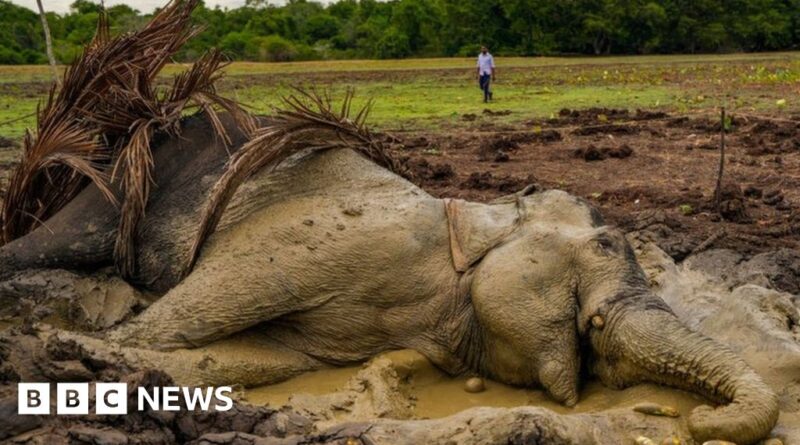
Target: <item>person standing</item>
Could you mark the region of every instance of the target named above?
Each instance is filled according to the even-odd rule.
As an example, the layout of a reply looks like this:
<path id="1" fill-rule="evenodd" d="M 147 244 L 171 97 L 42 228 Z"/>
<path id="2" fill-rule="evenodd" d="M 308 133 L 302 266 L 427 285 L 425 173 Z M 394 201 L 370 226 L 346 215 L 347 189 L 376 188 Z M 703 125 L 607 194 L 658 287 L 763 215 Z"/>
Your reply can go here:
<path id="1" fill-rule="evenodd" d="M 481 46 L 481 52 L 478 57 L 477 66 L 477 72 L 479 81 L 479 85 L 484 94 L 484 103 L 488 102 L 492 100 L 493 96 L 491 89 L 491 82 L 495 80 L 495 76 L 496 70 L 493 57 L 486 46 Z"/>

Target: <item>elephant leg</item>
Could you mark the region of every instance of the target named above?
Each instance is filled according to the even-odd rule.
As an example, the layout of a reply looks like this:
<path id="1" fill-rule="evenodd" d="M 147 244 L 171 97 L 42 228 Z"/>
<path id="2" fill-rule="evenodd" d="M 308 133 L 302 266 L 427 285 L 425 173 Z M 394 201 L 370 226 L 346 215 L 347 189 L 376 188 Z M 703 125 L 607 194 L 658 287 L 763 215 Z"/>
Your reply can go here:
<path id="1" fill-rule="evenodd" d="M 179 385 L 192 386 L 210 386 L 241 385 L 248 387 L 278 383 L 301 373 L 323 368 L 327 365 L 303 353 L 290 349 L 261 333 L 250 330 L 196 349 L 177 349 L 169 351 L 156 351 L 140 348 L 121 346 L 98 339 L 67 331 L 58 331 L 55 335 L 58 341 L 67 341 L 77 343 L 88 356 L 108 357 L 110 354 L 123 360 L 126 366 L 134 370 L 149 369 L 159 369 L 171 376 Z"/>
<path id="2" fill-rule="evenodd" d="M 244 246 L 236 246 L 227 239 L 219 240 L 220 248 L 210 252 L 188 277 L 132 320 L 109 333 L 108 339 L 123 345 L 158 350 L 199 347 L 291 312 L 310 309 L 319 304 L 326 296 L 318 290 L 317 275 L 303 274 L 308 260 L 304 254 L 309 251 L 303 246 L 286 248 L 273 240 L 263 238 Z M 264 254 L 263 250 L 278 252 L 282 261 Z"/>
<path id="3" fill-rule="evenodd" d="M 276 278 L 270 270 L 254 270 L 251 266 L 218 268 L 207 264 L 198 268 L 178 285 L 132 320 L 109 333 L 108 340 L 124 345 L 140 347 L 153 350 L 169 350 L 183 348 L 193 348 L 205 345 L 274 318 L 294 309 L 291 297 L 274 291 L 276 288 L 268 284 Z M 233 260 L 222 259 L 214 264 L 225 262 L 236 264 Z"/>

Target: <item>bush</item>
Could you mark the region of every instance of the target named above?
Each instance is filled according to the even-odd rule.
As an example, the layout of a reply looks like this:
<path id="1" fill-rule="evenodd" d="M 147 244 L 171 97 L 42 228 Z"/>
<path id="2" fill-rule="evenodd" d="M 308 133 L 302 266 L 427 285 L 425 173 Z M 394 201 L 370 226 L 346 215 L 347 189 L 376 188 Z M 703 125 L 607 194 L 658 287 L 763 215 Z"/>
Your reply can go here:
<path id="1" fill-rule="evenodd" d="M 377 56 L 382 59 L 401 58 L 411 55 L 411 50 L 408 36 L 404 33 L 393 26 L 385 31 L 385 33 L 377 42 L 375 50 Z"/>
<path id="2" fill-rule="evenodd" d="M 282 62 L 296 60 L 298 52 L 294 44 L 290 41 L 278 35 L 272 35 L 258 39 L 258 60 L 274 62 Z"/>
<path id="3" fill-rule="evenodd" d="M 48 61 L 45 55 L 40 52 L 36 51 L 32 49 L 24 49 L 21 54 L 25 64 L 38 64 L 47 63 Z"/>
<path id="4" fill-rule="evenodd" d="M 328 56 L 329 46 L 323 43 L 325 41 L 321 41 L 313 46 L 300 43 L 301 44 L 295 44 L 295 51 L 296 51 L 294 60 L 302 61 L 326 59 L 330 58 Z"/>
<path id="5" fill-rule="evenodd" d="M 73 44 L 64 40 L 58 40 L 54 42 L 54 55 L 60 63 L 68 64 L 73 62 L 80 54 L 82 50 L 81 46 Z"/>
<path id="6" fill-rule="evenodd" d="M 461 57 L 477 57 L 480 51 L 482 45 L 478 43 L 473 43 L 475 44 L 470 44 L 464 45 L 457 51 L 456 56 Z"/>
<path id="7" fill-rule="evenodd" d="M 253 45 L 253 43 L 255 36 L 245 32 L 230 32 L 221 39 L 220 48 L 231 57 L 237 59 L 243 59 L 249 54 L 258 52 L 257 47 Z"/>
<path id="8" fill-rule="evenodd" d="M 19 53 L 8 48 L 0 45 L 0 64 L 21 64 L 25 63 L 23 56 Z"/>

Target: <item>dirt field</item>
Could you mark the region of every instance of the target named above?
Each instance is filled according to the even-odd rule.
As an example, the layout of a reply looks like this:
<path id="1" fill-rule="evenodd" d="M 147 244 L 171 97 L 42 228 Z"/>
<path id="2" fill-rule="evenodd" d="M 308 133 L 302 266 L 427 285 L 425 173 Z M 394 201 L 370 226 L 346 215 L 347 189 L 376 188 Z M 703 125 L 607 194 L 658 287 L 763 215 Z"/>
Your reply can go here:
<path id="1" fill-rule="evenodd" d="M 384 104 L 374 125 L 396 156 L 405 160 L 413 180 L 435 196 L 487 201 L 534 184 L 544 188 L 559 188 L 584 198 L 599 208 L 609 224 L 620 225 L 640 249 L 643 241 L 653 241 L 675 260 L 690 259 L 678 266 L 666 257 L 641 252 L 640 261 L 660 296 L 695 328 L 740 350 L 781 395 L 781 419 L 773 434 L 789 443 L 798 436 L 799 388 L 796 378 L 796 344 L 798 324 L 776 308 L 797 305 L 785 295 L 748 287 L 733 289 L 748 281 L 736 281 L 744 272 L 768 275 L 769 287 L 796 294 L 799 290 L 798 254 L 778 248 L 800 249 L 800 114 L 792 105 L 764 109 L 799 89 L 798 81 L 741 81 L 746 61 L 725 61 L 729 79 L 740 79 L 700 101 L 697 92 L 708 88 L 715 71 L 712 64 L 682 75 L 683 65 L 647 68 L 650 80 L 663 68 L 666 86 L 640 81 L 603 84 L 601 77 L 570 84 L 528 105 L 529 90 L 543 91 L 566 67 L 541 68 L 549 74 L 503 92 L 513 97 L 485 106 L 478 103 L 457 104 L 458 94 L 475 93 L 473 85 L 454 69 L 434 69 L 417 76 L 405 71 L 350 73 L 348 79 L 373 91 Z M 235 413 L 211 417 L 184 411 L 175 418 L 145 413 L 122 420 L 57 418 L 59 424 L 22 425 L 34 429 L 20 440 L 49 440 L 53 437 L 93 443 L 135 442 L 258 443 L 254 438 L 298 434 L 298 443 L 310 443 L 302 435 L 318 434 L 319 444 L 340 439 L 340 422 L 382 417 L 410 420 L 408 424 L 362 424 L 354 438 L 369 431 L 373 439 L 387 429 L 387 441 L 345 443 L 393 443 L 399 427 L 432 431 L 478 424 L 471 416 L 484 422 L 475 442 L 501 428 L 484 423 L 489 419 L 502 426 L 506 414 L 520 408 L 526 418 L 543 416 L 536 406 L 563 412 L 539 391 L 508 388 L 490 381 L 483 398 L 464 392 L 461 378 L 442 377 L 423 359 L 385 363 L 385 357 L 363 368 L 344 369 L 338 381 L 327 374 L 302 376 L 281 386 L 256 388 L 244 396 L 255 405 L 239 404 Z M 644 386 L 614 392 L 591 380 L 583 389 L 581 410 L 595 412 L 594 429 L 615 438 L 645 435 L 661 440 L 668 433 L 688 438 L 684 418 L 699 401 L 684 393 Z M 168 377 L 159 372 L 131 373 L 121 363 L 101 364 L 70 342 L 45 354 L 29 352 L 43 347 L 30 331 L 6 348 L 19 357 L 20 368 L 9 368 L 29 381 L 39 381 L 33 370 L 63 379 L 126 380 L 144 385 L 157 385 Z M 732 107 L 726 138 L 725 187 L 718 212 L 713 197 L 719 167 L 721 126 L 716 107 L 734 86 L 742 89 L 738 99 L 751 104 Z M 644 418 L 628 408 L 643 399 L 675 405 L 683 414 L 680 420 Z M 0 164 L 0 193 L 19 154 L 16 134 L 0 131 Z M 264 91 L 275 73 L 230 78 L 225 87 L 251 98 Z M 403 102 L 408 96 L 436 82 L 452 86 L 443 103 Z M 434 427 L 412 423 L 421 417 L 438 418 L 479 406 L 505 406 L 511 411 L 477 411 L 468 418 L 445 419 Z M 341 88 L 341 73 L 320 72 L 297 75 L 304 81 Z M 600 75 L 606 68 L 582 66 L 578 77 Z M 511 79 L 524 79 L 526 66 L 509 69 Z M 647 95 L 629 100 L 619 93 L 644 90 Z M 312 396 L 302 395 L 320 381 L 325 387 Z M 620 66 L 621 77 L 632 76 L 637 67 Z M 0 400 L 15 400 L 11 392 L 0 389 Z M 752 264 L 760 262 L 778 271 L 762 271 Z M 669 105 L 655 106 L 660 96 L 671 98 Z M 38 97 L 41 81 L 26 94 Z M 0 93 L 13 88 L 0 82 Z M 779 357 L 784 367 L 773 368 Z"/>
<path id="2" fill-rule="evenodd" d="M 600 208 L 607 221 L 629 231 L 650 228 L 664 249 L 676 259 L 681 259 L 697 248 L 724 247 L 751 254 L 780 247 L 798 247 L 800 191 L 800 114 L 791 119 L 734 115 L 726 141 L 725 185 L 722 203 L 722 216 L 714 210 L 714 192 L 718 174 L 720 150 L 720 122 L 718 116 L 708 115 L 679 116 L 671 113 L 606 109 L 563 110 L 553 119 L 534 119 L 519 125 L 495 123 L 497 111 L 488 110 L 480 115 L 464 117 L 474 121 L 474 130 L 410 131 L 397 134 L 400 155 L 408 156 L 420 183 L 434 195 L 485 201 L 520 189 L 531 182 L 547 188 L 560 188 L 585 198 Z"/>

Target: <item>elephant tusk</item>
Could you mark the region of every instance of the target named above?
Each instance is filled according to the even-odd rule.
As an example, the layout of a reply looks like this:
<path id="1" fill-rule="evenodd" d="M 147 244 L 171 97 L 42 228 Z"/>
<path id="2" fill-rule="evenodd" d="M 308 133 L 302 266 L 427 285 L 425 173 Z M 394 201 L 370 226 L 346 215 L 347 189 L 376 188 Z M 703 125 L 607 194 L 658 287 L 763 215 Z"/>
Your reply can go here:
<path id="1" fill-rule="evenodd" d="M 594 315 L 591 319 L 591 323 L 593 327 L 599 330 L 603 329 L 605 324 L 604 319 L 599 315 Z"/>

